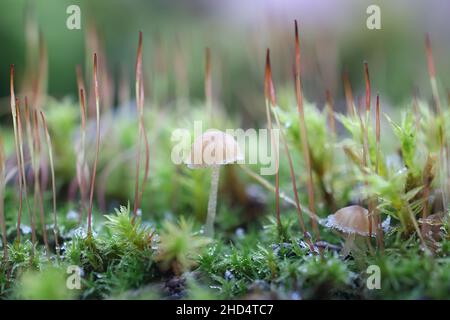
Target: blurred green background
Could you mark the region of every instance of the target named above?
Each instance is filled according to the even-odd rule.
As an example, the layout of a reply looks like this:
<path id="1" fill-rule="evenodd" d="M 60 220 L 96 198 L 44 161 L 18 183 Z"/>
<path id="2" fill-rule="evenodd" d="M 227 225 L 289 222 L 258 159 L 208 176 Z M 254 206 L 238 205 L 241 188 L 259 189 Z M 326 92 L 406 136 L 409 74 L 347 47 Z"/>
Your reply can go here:
<path id="1" fill-rule="evenodd" d="M 326 89 L 330 89 L 339 110 L 344 108 L 343 90 L 341 77 L 343 70 L 348 70 L 356 96 L 363 91 L 363 61 L 369 62 L 374 92 L 379 91 L 385 103 L 395 105 L 410 100 L 413 88 L 417 87 L 423 97 L 428 98 L 430 94 L 424 45 L 424 36 L 427 31 L 431 36 L 440 86 L 446 91 L 450 78 L 450 48 L 449 29 L 450 2 L 443 0 L 422 1 L 416 0 L 380 1 L 332 0 L 314 1 L 276 0 L 218 1 L 194 0 L 187 1 L 163 0 L 92 0 L 88 1 L 62 0 L 28 1 L 24 0 L 1 0 L 0 5 L 0 88 L 1 106 L 6 108 L 9 89 L 9 64 L 15 64 L 20 84 L 25 68 L 27 23 L 32 28 L 36 27 L 30 22 L 35 20 L 48 46 L 49 66 L 48 90 L 50 95 L 59 98 L 68 96 L 75 100 L 77 96 L 75 69 L 77 64 L 90 66 L 91 58 L 86 46 L 86 35 L 89 28 L 95 28 L 105 53 L 108 69 L 116 88 L 123 73 L 132 85 L 138 34 L 139 29 L 144 32 L 144 61 L 146 73 L 146 97 L 159 105 L 168 105 L 183 93 L 192 101 L 203 100 L 204 51 L 206 46 L 211 47 L 214 97 L 230 112 L 237 111 L 251 121 L 264 115 L 260 112 L 253 118 L 253 114 L 263 101 L 263 75 L 265 48 L 270 47 L 272 51 L 272 63 L 276 86 L 292 89 L 293 39 L 293 19 L 299 19 L 303 53 L 303 75 L 305 95 L 308 100 L 324 103 Z M 67 30 L 66 25 L 66 7 L 75 3 L 81 7 L 82 30 Z M 381 9 L 382 30 L 367 30 L 366 25 L 366 9 L 369 4 L 378 4 Z M 118 103 L 118 94 L 116 89 L 114 105 Z"/>

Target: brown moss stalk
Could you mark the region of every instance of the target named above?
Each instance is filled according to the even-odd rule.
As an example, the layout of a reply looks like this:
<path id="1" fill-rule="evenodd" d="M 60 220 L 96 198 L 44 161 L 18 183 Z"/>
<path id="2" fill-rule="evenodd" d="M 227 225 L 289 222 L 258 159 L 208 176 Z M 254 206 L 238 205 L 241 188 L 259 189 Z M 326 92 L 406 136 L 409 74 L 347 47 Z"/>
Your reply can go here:
<path id="1" fill-rule="evenodd" d="M 3 254 L 3 260 L 4 262 L 8 261 L 8 248 L 7 241 L 6 228 L 4 210 L 4 202 L 5 180 L 5 160 L 6 162 L 3 140 L 0 136 L 0 229 L 2 234 Z"/>
<path id="2" fill-rule="evenodd" d="M 87 115 L 86 104 L 86 99 L 84 89 L 83 90 L 84 85 L 81 83 L 79 83 L 80 110 L 81 117 L 80 142 L 79 149 L 77 153 L 77 179 L 80 191 L 80 209 L 79 218 L 81 223 L 82 218 L 87 206 L 87 187 L 86 189 L 88 170 L 86 160 L 86 119 Z"/>
<path id="3" fill-rule="evenodd" d="M 343 74 L 342 79 L 343 77 L 344 91 L 346 100 L 347 112 L 348 115 L 354 115 L 355 113 L 355 105 L 352 90 L 351 83 L 349 77 L 347 69 Z"/>
<path id="4" fill-rule="evenodd" d="M 137 218 L 137 210 L 141 204 L 145 186 L 147 182 L 149 173 L 149 168 L 150 152 L 149 143 L 145 127 L 144 110 L 144 90 L 143 81 L 142 58 L 143 43 L 142 36 L 142 32 L 139 32 L 139 38 L 135 71 L 136 77 L 136 100 L 139 126 L 136 162 L 135 194 L 133 214 L 133 219 Z M 139 191 L 139 178 L 141 155 L 141 149 L 142 141 L 144 141 L 145 151 L 145 168 L 143 180 Z"/>
<path id="5" fill-rule="evenodd" d="M 41 152 L 40 131 L 39 124 L 38 113 L 36 109 L 32 110 L 33 117 L 32 126 L 33 136 L 34 162 L 33 166 L 34 170 L 34 207 L 39 206 L 39 216 L 41 225 L 44 244 L 48 257 L 50 254 L 50 249 L 49 245 L 44 213 L 43 200 L 43 194 L 41 186 L 41 177 L 40 173 L 41 169 Z"/>
<path id="6" fill-rule="evenodd" d="M 361 118 L 361 128 L 363 136 L 363 156 L 364 166 L 369 167 L 370 165 L 369 133 L 370 120 L 371 100 L 371 87 L 369 71 L 368 63 L 364 61 L 364 68 L 365 90 L 365 121 L 363 122 Z M 369 234 L 372 234 L 372 224 L 374 212 L 374 201 L 371 197 L 368 200 L 368 209 L 369 213 L 368 216 L 369 230 Z M 370 252 L 373 253 L 373 249 L 370 237 L 368 237 L 367 241 Z M 368 187 L 368 181 L 365 182 L 366 187 Z"/>
<path id="7" fill-rule="evenodd" d="M 25 96 L 24 114 L 25 124 L 25 131 L 27 139 L 27 145 L 29 154 L 31 161 L 31 165 L 33 172 L 35 178 L 35 170 L 36 172 L 35 163 L 35 156 L 34 152 L 33 139 L 31 123 L 31 114 L 27 96 Z M 36 229 L 36 219 L 37 221 L 36 214 L 36 202 L 34 202 L 33 209 L 31 210 L 29 203 L 28 197 L 26 197 L 27 201 L 28 208 L 30 212 L 30 218 L 32 229 Z M 25 189 L 27 189 L 26 174 L 24 176 L 25 180 L 24 183 Z M 34 233 L 34 238 L 36 241 L 36 230 Z M 26 195 L 27 193 L 29 191 L 26 191 Z M 36 194 L 33 195 L 36 196 Z"/>
<path id="8" fill-rule="evenodd" d="M 91 176 L 90 187 L 89 203 L 88 214 L 88 219 L 87 236 L 88 238 L 92 237 L 92 221 L 93 201 L 95 182 L 97 167 L 99 153 L 100 143 L 100 96 L 99 92 L 98 79 L 97 55 L 98 54 L 94 53 L 93 72 L 93 80 L 95 101 L 96 119 L 96 146 L 94 159 Z"/>
<path id="9" fill-rule="evenodd" d="M 376 101 L 376 105 L 375 122 L 376 128 L 375 132 L 376 136 L 376 155 L 375 168 L 376 174 L 380 174 L 380 159 L 381 155 L 380 148 L 380 136 L 381 132 L 380 125 L 380 101 L 379 94 L 377 94 Z M 374 215 L 377 228 L 377 243 L 379 248 L 383 253 L 384 249 L 384 239 L 382 225 L 381 216 L 380 212 L 378 208 L 378 203 L 376 203 L 374 210 L 375 215 Z"/>
<path id="10" fill-rule="evenodd" d="M 270 105 L 276 104 L 275 100 L 275 96 L 274 87 L 272 81 L 271 73 L 270 56 L 270 52 L 267 48 L 266 55 L 265 80 L 264 85 L 265 90 L 266 112 L 267 123 L 270 134 L 271 140 L 271 145 L 272 153 L 275 153 L 275 166 L 276 170 L 275 177 L 275 202 L 276 219 L 279 236 L 281 237 L 282 230 L 282 226 L 280 210 L 280 198 L 279 175 L 279 156 L 278 147 L 276 144 L 275 138 L 273 130 L 272 119 L 270 109 Z"/>
<path id="11" fill-rule="evenodd" d="M 309 246 L 311 251 L 314 251 L 314 247 L 311 241 L 310 236 L 306 228 L 298 194 L 296 179 L 292 158 L 289 149 L 278 115 L 275 109 L 277 106 L 275 89 L 272 78 L 270 59 L 270 52 L 267 48 L 266 65 L 266 91 L 269 96 L 266 99 L 266 105 L 269 106 L 274 116 L 280 135 L 284 148 L 285 153 L 288 160 L 289 167 L 292 186 L 299 223 L 305 239 Z M 276 177 L 278 177 L 276 186 L 277 204 L 277 209 L 279 210 L 280 191 L 279 188 L 279 176 L 278 163 L 277 165 L 277 173 Z M 278 145 L 276 146 L 277 160 L 279 157 Z"/>
<path id="12" fill-rule="evenodd" d="M 52 143 L 47 124 L 45 116 L 43 111 L 41 109 L 40 113 L 46 140 L 48 152 L 50 167 L 51 174 L 52 194 L 52 201 L 53 223 L 53 228 L 55 243 L 55 247 L 58 258 L 59 257 L 60 249 L 58 235 L 59 234 L 57 214 L 56 205 L 56 184 L 53 153 Z"/>
<path id="13" fill-rule="evenodd" d="M 18 137 L 19 147 L 19 153 L 20 161 L 19 170 L 21 173 L 22 185 L 21 192 L 24 196 L 31 227 L 31 233 L 32 243 L 36 244 L 37 240 L 36 235 L 36 229 L 35 222 L 29 202 L 28 196 L 28 192 L 26 175 L 25 164 L 23 136 L 23 130 L 21 110 L 20 106 L 20 102 L 18 98 L 16 98 L 16 116 Z"/>
<path id="14" fill-rule="evenodd" d="M 299 117 L 299 122 L 303 153 L 305 163 L 308 175 L 307 183 L 308 195 L 308 203 L 309 209 L 312 213 L 316 214 L 315 206 L 313 182 L 310 151 L 309 148 L 304 112 L 301 79 L 301 55 L 299 37 L 297 21 L 295 19 L 295 88 L 296 94 L 297 106 Z M 317 223 L 314 219 L 311 219 L 312 228 L 317 239 L 320 240 L 320 232 Z"/>
<path id="15" fill-rule="evenodd" d="M 17 128 L 16 111 L 16 100 L 14 86 L 14 65 L 10 65 L 10 101 L 11 111 L 13 123 L 14 136 L 15 148 L 16 160 L 18 171 L 19 195 L 19 204 L 17 216 L 16 241 L 20 243 L 21 233 L 20 228 L 21 224 L 22 208 L 22 196 L 23 198 L 22 189 L 22 180 L 20 166 L 20 161 L 19 144 Z"/>

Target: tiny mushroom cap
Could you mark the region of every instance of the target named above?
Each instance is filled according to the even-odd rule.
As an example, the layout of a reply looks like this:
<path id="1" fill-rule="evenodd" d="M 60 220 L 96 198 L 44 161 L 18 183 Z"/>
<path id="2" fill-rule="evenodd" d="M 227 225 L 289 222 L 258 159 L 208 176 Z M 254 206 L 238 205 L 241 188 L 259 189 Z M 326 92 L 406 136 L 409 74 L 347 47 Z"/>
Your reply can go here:
<path id="1" fill-rule="evenodd" d="M 351 206 L 345 207 L 340 209 L 333 214 L 328 216 L 326 223 L 326 227 L 334 228 L 348 234 L 356 234 L 364 236 L 369 236 L 369 215 L 368 210 L 360 206 L 356 205 Z M 376 236 L 376 225 L 372 218 L 372 236 Z"/>
<path id="2" fill-rule="evenodd" d="M 203 168 L 224 165 L 243 160 L 242 154 L 238 144 L 232 135 L 218 130 L 212 129 L 207 131 L 195 139 L 192 145 L 190 153 L 184 162 L 190 169 Z"/>

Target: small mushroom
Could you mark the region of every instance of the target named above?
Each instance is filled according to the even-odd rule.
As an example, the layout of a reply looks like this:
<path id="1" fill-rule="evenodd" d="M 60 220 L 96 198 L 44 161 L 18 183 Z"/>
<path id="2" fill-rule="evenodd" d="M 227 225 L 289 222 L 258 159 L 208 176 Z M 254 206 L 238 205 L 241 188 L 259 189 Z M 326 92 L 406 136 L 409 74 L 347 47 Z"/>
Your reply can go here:
<path id="1" fill-rule="evenodd" d="M 214 237 L 214 223 L 216 212 L 217 195 L 219 180 L 220 166 L 223 165 L 234 163 L 243 159 L 238 145 L 233 136 L 230 135 L 218 130 L 211 129 L 195 139 L 191 148 L 191 152 L 184 163 L 191 169 L 204 168 L 208 167 L 212 168 L 211 184 L 208 203 L 207 217 L 205 231 L 206 236 Z"/>
<path id="2" fill-rule="evenodd" d="M 369 214 L 367 209 L 357 205 L 354 205 L 346 207 L 340 209 L 333 214 L 328 216 L 325 222 L 325 226 L 339 230 L 347 236 L 346 241 L 342 249 L 342 255 L 346 257 L 354 246 L 356 236 L 368 237 L 370 232 L 369 229 Z M 376 225 L 372 219 L 371 237 L 376 237 Z"/>

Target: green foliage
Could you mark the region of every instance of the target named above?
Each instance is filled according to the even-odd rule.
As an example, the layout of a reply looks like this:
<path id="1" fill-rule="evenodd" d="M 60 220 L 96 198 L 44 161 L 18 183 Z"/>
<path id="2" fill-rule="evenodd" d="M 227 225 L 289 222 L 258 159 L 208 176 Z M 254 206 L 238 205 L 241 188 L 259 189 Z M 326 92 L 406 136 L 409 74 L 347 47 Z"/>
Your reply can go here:
<path id="1" fill-rule="evenodd" d="M 206 287 L 202 285 L 197 281 L 191 277 L 187 277 L 187 291 L 186 298 L 189 300 L 209 300 L 216 299 L 218 298 L 216 294 L 209 288 Z"/>
<path id="2" fill-rule="evenodd" d="M 308 248 L 300 246 L 298 239 L 292 238 L 291 242 L 275 243 L 265 242 L 270 239 L 259 235 L 249 235 L 243 239 L 230 246 L 219 244 L 214 245 L 201 256 L 200 263 L 200 269 L 209 274 L 221 298 L 241 297 L 251 293 L 249 289 L 258 284 L 265 284 L 267 292 L 260 292 L 260 294 L 269 293 L 274 293 L 280 297 L 285 297 L 287 291 L 294 291 L 300 289 L 301 295 L 307 298 L 335 298 L 339 297 L 351 289 L 351 282 L 355 276 L 348 269 L 345 263 L 332 253 L 325 252 L 325 257 L 313 256 L 308 255 Z M 253 237 L 259 238 L 266 241 L 261 242 Z"/>
<path id="3" fill-rule="evenodd" d="M 73 238 L 71 242 L 67 244 L 66 249 L 66 255 L 70 260 L 74 264 L 84 268 L 88 272 L 102 272 L 105 268 L 105 264 L 104 257 L 102 254 L 101 248 L 99 245 L 100 241 L 92 237 L 83 237 L 82 235 L 78 235 Z"/>
<path id="4" fill-rule="evenodd" d="M 9 265 L 11 265 L 11 272 L 12 276 L 17 277 L 23 272 L 29 269 L 34 270 L 38 269 L 40 264 L 40 253 L 28 239 L 22 243 L 15 242 L 14 244 L 8 246 L 9 251 L 8 255 L 9 261 Z"/>
<path id="5" fill-rule="evenodd" d="M 395 173 L 386 178 L 380 176 L 375 174 L 369 174 L 361 176 L 359 180 L 367 182 L 368 188 L 364 192 L 366 196 L 375 195 L 379 197 L 384 201 L 381 207 L 390 206 L 397 210 L 401 210 L 403 206 L 408 205 L 408 202 L 413 199 L 420 190 L 420 188 L 417 188 L 405 194 L 405 190 L 407 175 L 407 171 L 403 170 Z M 395 210 L 394 215 L 395 217 Z"/>
<path id="6" fill-rule="evenodd" d="M 177 224 L 169 221 L 164 221 L 162 228 L 157 259 L 160 263 L 163 270 L 172 269 L 175 273 L 179 274 L 189 270 L 198 264 L 198 257 L 200 252 L 211 240 L 196 233 L 195 234 L 193 229 L 194 227 L 192 222 L 187 220 L 182 216 Z"/>
<path id="7" fill-rule="evenodd" d="M 397 299 L 447 299 L 450 288 L 450 259 L 447 257 L 437 259 L 421 254 L 418 245 L 409 241 L 399 247 L 390 249 L 384 257 L 379 257 L 372 261 L 368 261 L 368 264 L 375 264 L 379 266 L 381 271 L 381 290 L 366 290 L 364 294 L 370 298 Z"/>
<path id="8" fill-rule="evenodd" d="M 67 246 L 66 255 L 72 263 L 82 267 L 88 274 L 85 284 L 84 298 L 100 297 L 105 298 L 112 294 L 116 295 L 130 288 L 135 288 L 151 279 L 154 275 L 154 255 L 153 240 L 154 232 L 148 227 L 142 224 L 139 217 L 133 223 L 133 218 L 128 207 L 123 206 L 112 215 L 106 215 L 105 230 L 97 237 L 75 237 Z"/>
<path id="9" fill-rule="evenodd" d="M 114 247 L 110 250 L 118 252 L 122 256 L 123 256 L 130 252 L 135 251 L 143 252 L 149 250 L 151 247 L 153 236 L 153 232 L 151 232 L 149 228 L 143 225 L 140 218 L 137 218 L 135 222 L 130 214 L 129 204 L 128 207 L 121 206 L 119 210 L 115 209 L 115 215 L 106 215 L 107 222 L 105 223 L 110 235 L 108 242 Z"/>
<path id="10" fill-rule="evenodd" d="M 63 267 L 45 266 L 38 271 L 28 271 L 21 275 L 20 279 L 16 283 L 14 295 L 19 299 L 36 300 L 65 300 L 74 298 L 76 291 L 68 289 L 66 285 L 66 273 Z"/>
<path id="11" fill-rule="evenodd" d="M 301 283 L 307 298 L 317 298 L 321 299 L 328 298 L 338 298 L 340 294 L 351 288 L 351 283 L 354 277 L 354 276 L 348 269 L 347 265 L 340 259 L 336 256 L 332 255 L 326 255 L 324 259 L 318 256 L 313 256 L 307 259 L 299 268 Z"/>
<path id="12" fill-rule="evenodd" d="M 119 210 L 116 209 L 115 214 L 106 216 L 107 220 L 106 227 L 108 230 L 108 236 L 104 241 L 103 247 L 104 253 L 108 258 L 109 262 L 107 272 L 110 286 L 114 288 L 117 293 L 128 288 L 134 288 L 150 279 L 154 273 L 152 272 L 154 250 L 152 246 L 154 233 L 150 228 L 142 224 L 139 217 L 133 223 L 133 218 L 130 214 L 129 207 L 121 206 Z"/>
<path id="13" fill-rule="evenodd" d="M 400 144 L 401 152 L 405 166 L 409 169 L 412 174 L 416 175 L 420 169 L 416 161 L 417 143 L 417 129 L 414 122 L 413 115 L 410 111 L 402 115 L 402 120 L 400 124 L 393 121 L 389 116 L 385 114 L 386 119 L 388 120 L 392 127 L 395 134 L 399 140 Z"/>

